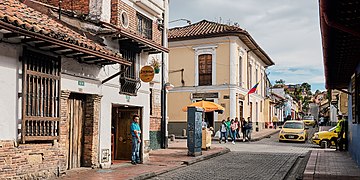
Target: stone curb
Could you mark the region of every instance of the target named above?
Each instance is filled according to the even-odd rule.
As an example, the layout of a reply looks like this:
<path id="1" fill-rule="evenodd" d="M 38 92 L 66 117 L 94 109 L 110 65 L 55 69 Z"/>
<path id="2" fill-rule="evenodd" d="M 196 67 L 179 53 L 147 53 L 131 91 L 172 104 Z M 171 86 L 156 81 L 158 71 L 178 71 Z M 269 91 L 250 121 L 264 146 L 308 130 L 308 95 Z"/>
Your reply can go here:
<path id="1" fill-rule="evenodd" d="M 253 138 L 249 141 L 252 142 L 253 142 L 261 140 L 265 138 L 267 138 L 274 134 L 281 132 L 279 131 L 281 130 L 277 130 L 268 134 L 263 135 L 259 137 Z M 213 136 L 212 141 L 219 141 L 219 140 L 218 138 L 214 138 Z M 237 139 L 236 142 L 243 142 L 242 139 Z M 244 142 L 249 142 L 247 141 L 246 141 Z M 229 141 L 231 141 L 230 139 Z"/>
<path id="2" fill-rule="evenodd" d="M 196 159 L 188 161 L 183 161 L 183 164 L 187 165 L 191 165 L 201 161 L 205 160 L 218 156 L 225 154 L 231 151 L 229 150 L 231 149 L 226 148 L 216 153 L 207 155 L 205 157 L 205 155 L 197 157 Z"/>
<path id="3" fill-rule="evenodd" d="M 255 138 L 250 140 L 252 142 L 262 140 L 262 139 L 270 137 L 272 135 L 280 132 L 280 130 L 277 130 L 273 132 L 262 136 L 260 137 Z"/>
<path id="4" fill-rule="evenodd" d="M 130 178 L 130 180 L 143 180 L 158 176 L 162 174 L 176 170 L 196 163 L 205 160 L 218 156 L 225 154 L 231 151 L 229 150 L 231 149 L 226 148 L 222 150 L 213 154 L 205 155 L 200 156 L 196 157 L 196 159 L 188 161 L 183 161 L 183 164 L 176 167 L 171 168 L 161 171 L 157 172 L 153 172 L 145 173 L 133 178 Z"/>

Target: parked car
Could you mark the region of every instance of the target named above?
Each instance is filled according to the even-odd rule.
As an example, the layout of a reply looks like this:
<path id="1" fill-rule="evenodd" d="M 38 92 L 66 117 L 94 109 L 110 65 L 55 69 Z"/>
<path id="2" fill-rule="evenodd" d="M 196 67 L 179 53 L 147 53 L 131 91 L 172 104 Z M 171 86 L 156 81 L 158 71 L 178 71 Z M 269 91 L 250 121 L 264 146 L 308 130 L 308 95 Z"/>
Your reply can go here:
<path id="1" fill-rule="evenodd" d="M 326 141 L 327 143 L 327 145 L 328 149 L 331 145 L 335 145 L 335 141 L 337 140 L 338 136 L 338 135 L 335 131 L 336 127 L 332 127 L 327 131 L 322 131 L 315 133 L 314 134 L 312 138 L 312 142 L 321 146 L 322 142 Z M 345 135 L 344 133 L 344 137 L 345 139 Z"/>
<path id="2" fill-rule="evenodd" d="M 303 121 L 299 121 L 289 120 L 291 121 L 286 121 L 282 127 L 282 129 L 279 134 L 279 142 L 286 141 L 304 142 L 305 143 L 308 138 L 307 127 L 305 127 L 305 125 Z"/>
<path id="3" fill-rule="evenodd" d="M 316 123 L 316 121 L 314 120 L 302 120 L 306 126 L 311 126 L 315 127 Z"/>
<path id="4" fill-rule="evenodd" d="M 316 123 L 316 122 L 313 116 L 304 116 L 302 120 L 306 126 L 311 126 L 315 127 Z"/>

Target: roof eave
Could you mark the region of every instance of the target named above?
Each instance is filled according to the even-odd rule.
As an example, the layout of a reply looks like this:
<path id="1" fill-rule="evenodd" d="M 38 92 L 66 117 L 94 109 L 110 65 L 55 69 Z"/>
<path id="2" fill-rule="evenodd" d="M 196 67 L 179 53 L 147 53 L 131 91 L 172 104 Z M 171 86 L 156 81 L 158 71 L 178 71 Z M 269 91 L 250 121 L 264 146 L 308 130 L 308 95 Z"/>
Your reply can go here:
<path id="1" fill-rule="evenodd" d="M 62 47 L 64 47 L 87 54 L 91 55 L 111 61 L 125 65 L 129 66 L 132 64 L 131 63 L 121 58 L 116 57 L 101 53 L 97 51 L 73 44 L 43 35 L 39 33 L 28 31 L 5 22 L 1 21 L 0 22 L 0 28 L 2 28 L 12 32 L 13 33 L 17 33 L 21 35 L 30 37 L 43 41 Z"/>
<path id="2" fill-rule="evenodd" d="M 168 41 L 171 42 L 180 41 L 197 39 L 208 38 L 217 37 L 232 36 L 236 36 L 240 38 L 244 37 L 248 39 L 249 39 L 250 43 L 246 43 L 246 44 L 249 48 L 254 49 L 254 53 L 260 57 L 266 65 L 266 67 L 268 67 L 276 64 L 271 60 L 271 59 L 265 52 L 256 42 L 251 36 L 250 34 L 245 31 L 241 32 L 229 32 L 223 33 L 209 34 L 197 36 L 178 37 L 176 38 L 168 38 Z"/>

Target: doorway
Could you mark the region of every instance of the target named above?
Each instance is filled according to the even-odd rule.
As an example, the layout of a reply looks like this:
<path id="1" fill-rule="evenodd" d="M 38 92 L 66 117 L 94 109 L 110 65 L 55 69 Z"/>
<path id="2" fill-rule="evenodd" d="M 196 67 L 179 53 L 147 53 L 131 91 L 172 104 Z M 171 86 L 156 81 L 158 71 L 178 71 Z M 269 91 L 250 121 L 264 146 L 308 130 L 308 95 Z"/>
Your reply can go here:
<path id="1" fill-rule="evenodd" d="M 112 160 L 131 160 L 131 156 L 132 138 L 130 130 L 130 126 L 132 122 L 132 117 L 136 114 L 140 116 L 140 120 L 139 123 L 142 131 L 142 123 L 141 108 L 136 107 L 120 106 L 114 106 L 113 104 L 112 111 L 112 140 L 111 144 L 112 150 Z M 141 156 L 141 151 L 140 154 Z"/>
<path id="2" fill-rule="evenodd" d="M 212 127 L 215 128 L 214 119 L 214 111 L 212 112 L 205 112 L 204 115 L 204 121 L 205 121 L 207 125 L 207 129 L 208 128 Z M 204 99 L 204 101 L 214 102 L 214 99 Z M 203 101 L 201 100 L 196 100 L 196 102 Z"/>
<path id="3" fill-rule="evenodd" d="M 239 101 L 239 107 L 240 121 L 243 117 L 244 119 L 243 105 L 243 101 Z"/>
<path id="4" fill-rule="evenodd" d="M 253 111 L 252 110 L 252 103 L 251 101 L 249 106 L 250 112 L 250 116 L 249 116 L 252 122 L 253 119 L 252 118 Z"/>
<path id="5" fill-rule="evenodd" d="M 84 129 L 85 107 L 85 99 L 86 99 L 85 95 L 78 94 L 74 94 L 72 93 L 69 98 L 67 103 L 68 113 L 69 132 L 68 137 L 69 137 L 68 142 L 69 142 L 68 151 L 68 156 L 67 163 L 68 169 L 78 168 L 84 166 Z"/>
<path id="6" fill-rule="evenodd" d="M 214 112 L 205 112 L 205 121 L 207 124 L 207 128 L 213 127 L 214 129 Z"/>

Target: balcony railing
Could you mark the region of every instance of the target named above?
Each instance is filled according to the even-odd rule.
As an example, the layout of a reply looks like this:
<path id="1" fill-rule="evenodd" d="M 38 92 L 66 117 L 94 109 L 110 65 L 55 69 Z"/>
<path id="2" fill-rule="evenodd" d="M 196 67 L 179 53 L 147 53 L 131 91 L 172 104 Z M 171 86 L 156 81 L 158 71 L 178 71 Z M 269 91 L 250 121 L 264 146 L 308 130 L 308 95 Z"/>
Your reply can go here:
<path id="1" fill-rule="evenodd" d="M 137 92 L 141 86 L 141 83 L 139 79 L 135 79 L 123 76 L 121 76 L 120 79 L 120 94 L 124 94 L 132 96 L 136 96 L 137 94 Z"/>

